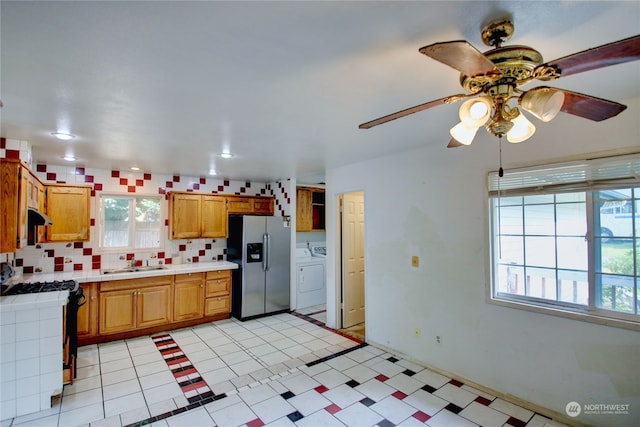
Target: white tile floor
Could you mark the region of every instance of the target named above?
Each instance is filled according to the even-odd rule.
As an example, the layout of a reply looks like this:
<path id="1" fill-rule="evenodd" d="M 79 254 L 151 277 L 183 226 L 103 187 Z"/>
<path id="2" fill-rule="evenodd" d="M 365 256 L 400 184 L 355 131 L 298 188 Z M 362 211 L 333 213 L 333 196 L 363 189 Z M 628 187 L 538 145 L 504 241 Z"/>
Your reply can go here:
<path id="1" fill-rule="evenodd" d="M 77 380 L 64 388 L 62 400 L 49 410 L 1 422 L 1 426 L 42 427 L 151 425 L 168 427 L 245 426 L 401 426 L 557 426 L 561 424 L 371 346 L 354 341 L 293 314 L 281 314 L 243 322 L 232 319 L 149 336 L 79 348 Z"/>

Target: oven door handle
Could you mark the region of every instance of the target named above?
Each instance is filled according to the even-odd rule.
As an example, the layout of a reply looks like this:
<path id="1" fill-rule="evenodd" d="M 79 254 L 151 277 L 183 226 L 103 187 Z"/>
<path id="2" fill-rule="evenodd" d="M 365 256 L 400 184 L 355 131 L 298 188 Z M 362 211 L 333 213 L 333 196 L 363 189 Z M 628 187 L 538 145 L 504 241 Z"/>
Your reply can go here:
<path id="1" fill-rule="evenodd" d="M 77 307 L 80 307 L 85 304 L 87 300 L 87 296 L 83 293 L 78 297 Z"/>

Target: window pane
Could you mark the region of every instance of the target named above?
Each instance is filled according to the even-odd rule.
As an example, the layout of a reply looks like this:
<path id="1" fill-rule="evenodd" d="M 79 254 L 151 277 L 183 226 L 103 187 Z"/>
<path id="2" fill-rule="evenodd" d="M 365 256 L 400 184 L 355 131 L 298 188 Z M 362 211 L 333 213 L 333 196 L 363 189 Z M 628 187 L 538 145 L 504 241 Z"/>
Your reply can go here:
<path id="1" fill-rule="evenodd" d="M 527 204 L 544 204 L 553 203 L 554 201 L 554 195 L 552 194 L 541 194 L 543 195 L 525 196 L 524 199 L 524 203 Z"/>
<path id="2" fill-rule="evenodd" d="M 608 238 L 623 237 L 629 237 L 633 236 L 633 204 L 631 199 L 631 189 L 617 189 L 597 192 L 598 203 L 600 207 L 599 212 L 599 217 L 596 223 L 599 223 L 600 230 L 595 234 Z"/>
<path id="3" fill-rule="evenodd" d="M 527 236 L 525 239 L 525 264 L 529 266 L 542 267 L 555 267 L 555 258 L 556 254 L 555 241 L 554 237 L 535 237 Z"/>
<path id="4" fill-rule="evenodd" d="M 557 234 L 567 236 L 567 235 L 584 237 L 587 233 L 586 212 L 586 203 L 564 203 L 556 205 L 557 230 Z"/>
<path id="5" fill-rule="evenodd" d="M 597 279 L 601 286 L 601 296 L 598 302 L 599 307 L 612 310 L 631 313 L 635 312 L 633 304 L 633 291 L 634 281 L 633 277 L 625 276 L 620 276 L 604 274 L 598 274 Z"/>
<path id="6" fill-rule="evenodd" d="M 138 198 L 136 201 L 136 216 L 135 239 L 135 248 L 153 248 L 159 246 L 160 238 L 160 201 L 156 198 Z"/>
<path id="7" fill-rule="evenodd" d="M 560 301 L 584 305 L 588 305 L 589 294 L 588 279 L 588 275 L 587 271 L 558 270 L 558 277 L 560 292 L 558 300 Z"/>
<path id="8" fill-rule="evenodd" d="M 526 271 L 526 294 L 529 296 L 546 299 L 557 300 L 556 289 L 555 269 L 527 268 Z"/>
<path id="9" fill-rule="evenodd" d="M 598 272 L 610 273 L 615 274 L 634 275 L 633 239 L 617 239 L 615 240 L 608 240 L 601 243 L 600 248 L 600 260 L 599 258 L 601 268 L 596 270 Z"/>
<path id="10" fill-rule="evenodd" d="M 498 281 L 497 292 L 500 293 L 525 295 L 524 273 L 524 269 L 523 267 L 506 264 L 500 264 L 498 270 Z"/>
<path id="11" fill-rule="evenodd" d="M 524 243 L 523 245 L 524 238 L 521 236 L 502 236 L 497 244 L 499 245 L 500 257 L 500 262 L 506 264 L 513 264 L 524 265 Z"/>
<path id="12" fill-rule="evenodd" d="M 525 234 L 530 235 L 555 235 L 554 205 L 548 204 L 544 205 L 525 205 Z"/>
<path id="13" fill-rule="evenodd" d="M 501 207 L 499 210 L 499 217 L 496 219 L 499 223 L 500 230 L 500 234 L 515 234 L 520 235 L 523 233 L 523 229 L 522 206 L 513 206 L 511 207 Z"/>
<path id="14" fill-rule="evenodd" d="M 588 271 L 588 243 L 584 237 L 557 237 L 557 267 L 561 268 Z"/>
<path id="15" fill-rule="evenodd" d="M 102 246 L 107 248 L 124 247 L 129 246 L 129 222 L 130 198 L 106 197 L 102 198 L 103 203 L 104 225 Z"/>

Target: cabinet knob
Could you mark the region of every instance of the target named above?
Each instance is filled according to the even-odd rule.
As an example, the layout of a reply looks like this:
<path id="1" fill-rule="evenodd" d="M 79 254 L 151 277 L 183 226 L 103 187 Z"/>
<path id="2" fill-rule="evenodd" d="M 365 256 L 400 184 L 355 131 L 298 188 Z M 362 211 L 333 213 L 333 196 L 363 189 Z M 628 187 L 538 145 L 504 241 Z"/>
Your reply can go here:
<path id="1" fill-rule="evenodd" d="M 200 288 L 203 288 L 205 286 L 202 284 L 200 284 Z"/>
<path id="2" fill-rule="evenodd" d="M 93 301 L 94 299 L 95 301 L 95 296 L 93 296 L 89 299 Z"/>

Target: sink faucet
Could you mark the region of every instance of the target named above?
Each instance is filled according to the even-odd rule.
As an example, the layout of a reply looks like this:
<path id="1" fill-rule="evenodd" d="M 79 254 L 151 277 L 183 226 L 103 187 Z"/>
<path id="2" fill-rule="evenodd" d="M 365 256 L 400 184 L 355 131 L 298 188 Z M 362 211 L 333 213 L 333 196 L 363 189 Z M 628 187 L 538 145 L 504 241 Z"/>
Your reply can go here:
<path id="1" fill-rule="evenodd" d="M 130 267 L 135 267 L 136 265 L 136 261 L 135 257 L 132 257 L 130 261 Z"/>

